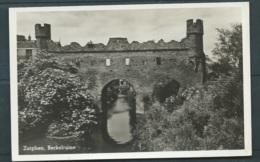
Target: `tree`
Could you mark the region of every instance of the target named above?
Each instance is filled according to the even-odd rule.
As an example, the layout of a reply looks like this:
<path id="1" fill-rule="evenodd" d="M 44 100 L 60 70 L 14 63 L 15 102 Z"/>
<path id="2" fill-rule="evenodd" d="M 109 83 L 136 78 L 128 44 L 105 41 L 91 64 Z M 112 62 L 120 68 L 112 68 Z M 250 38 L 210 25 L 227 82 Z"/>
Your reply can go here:
<path id="1" fill-rule="evenodd" d="M 215 47 L 213 51 L 212 52 L 215 57 L 216 57 L 217 61 L 213 63 L 210 67 L 212 68 L 212 70 L 220 74 L 223 74 L 229 76 L 234 74 L 242 76 L 242 53 L 243 49 L 242 42 L 242 24 L 232 24 L 230 29 L 217 29 L 217 30 L 219 34 L 217 40 L 218 41 L 215 45 Z"/>
<path id="2" fill-rule="evenodd" d="M 232 24 L 230 29 L 216 29 L 219 33 L 218 40 L 212 53 L 219 59 L 212 65 L 213 69 L 225 75 L 229 80 L 226 85 L 224 92 L 216 98 L 216 101 L 219 100 L 219 106 L 226 107 L 227 111 L 230 115 L 229 116 L 243 119 L 243 65 L 242 54 L 243 50 L 242 33 L 242 24 Z"/>
<path id="3" fill-rule="evenodd" d="M 244 136 L 243 103 L 242 57 L 242 26 L 239 24 L 234 24 L 231 29 L 217 29 L 219 33 L 218 41 L 212 53 L 216 56 L 217 61 L 210 65 L 212 69 L 227 79 L 219 80 L 213 85 L 209 84 L 199 85 L 191 87 L 181 87 L 177 95 L 173 95 L 166 99 L 164 103 L 154 103 L 150 109 L 145 112 L 144 116 L 137 125 L 134 135 L 136 137 L 135 148 L 142 151 L 197 150 L 237 149 L 244 149 Z"/>
<path id="4" fill-rule="evenodd" d="M 97 124 L 96 119 L 96 111 L 93 102 L 93 98 L 88 92 L 87 86 L 83 85 L 77 72 L 77 68 L 72 64 L 65 63 L 51 54 L 43 52 L 40 52 L 31 60 L 19 62 L 18 67 L 18 96 L 19 108 L 18 106 L 19 114 L 19 128 L 20 134 L 22 134 L 33 131 L 36 135 L 45 134 L 49 129 L 49 135 L 54 136 L 77 136 L 91 132 L 95 124 Z"/>

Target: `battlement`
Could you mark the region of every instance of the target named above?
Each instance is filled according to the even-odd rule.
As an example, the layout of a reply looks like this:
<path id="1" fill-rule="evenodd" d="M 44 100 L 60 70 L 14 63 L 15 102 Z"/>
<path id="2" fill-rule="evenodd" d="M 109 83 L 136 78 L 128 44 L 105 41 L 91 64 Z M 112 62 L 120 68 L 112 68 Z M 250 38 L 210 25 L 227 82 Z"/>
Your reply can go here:
<path id="1" fill-rule="evenodd" d="M 36 24 L 35 27 L 35 35 L 36 39 L 51 39 L 51 25 L 49 24 L 44 24 L 43 26 L 40 24 Z"/>
<path id="2" fill-rule="evenodd" d="M 169 42 L 166 42 L 162 39 L 157 42 L 153 40 L 149 40 L 145 42 L 140 43 L 137 41 L 128 42 L 127 38 L 117 37 L 109 38 L 107 45 L 100 43 L 93 43 L 92 41 L 88 42 L 85 46 L 81 46 L 78 42 L 74 42 L 69 45 L 62 46 L 55 44 L 50 45 L 51 37 L 51 24 L 35 24 L 36 47 L 41 49 L 45 49 L 49 51 L 72 52 L 90 52 L 90 53 L 103 51 L 104 52 L 110 52 L 133 51 L 163 51 L 168 50 L 172 51 L 189 50 L 192 56 L 201 57 L 203 56 L 203 22 L 200 18 L 195 21 L 193 19 L 189 19 L 187 22 L 187 36 L 180 41 L 173 40 Z"/>
<path id="3" fill-rule="evenodd" d="M 197 19 L 195 23 L 193 20 L 194 19 L 190 19 L 188 20 L 187 21 L 187 35 L 192 34 L 202 34 L 204 33 L 203 28 L 203 21 L 201 19 Z"/>
<path id="4" fill-rule="evenodd" d="M 151 40 L 149 41 L 143 42 L 141 43 L 137 41 L 132 41 L 130 44 L 127 39 L 128 38 L 109 38 L 107 45 L 101 44 L 103 43 L 94 44 L 94 43 L 90 45 L 88 44 L 84 45 L 86 46 L 81 46 L 80 44 L 76 42 L 72 42 L 70 45 L 66 45 L 60 48 L 61 50 L 59 51 L 68 52 L 80 52 L 78 51 L 85 52 L 89 52 L 102 51 L 107 52 L 112 51 L 110 52 L 123 51 L 137 51 L 166 50 L 186 50 L 190 47 L 185 43 L 185 39 L 180 42 L 172 40 L 173 41 L 168 42 L 164 42 L 163 38 L 157 42 Z"/>

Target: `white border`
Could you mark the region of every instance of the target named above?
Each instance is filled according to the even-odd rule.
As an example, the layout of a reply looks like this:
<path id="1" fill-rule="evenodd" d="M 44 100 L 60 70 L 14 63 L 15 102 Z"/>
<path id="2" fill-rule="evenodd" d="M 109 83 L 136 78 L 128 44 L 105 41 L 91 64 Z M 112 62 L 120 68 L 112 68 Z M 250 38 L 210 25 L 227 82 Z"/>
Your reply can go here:
<path id="1" fill-rule="evenodd" d="M 17 161 L 61 160 L 104 159 L 132 159 L 155 158 L 178 158 L 209 157 L 218 157 L 241 156 L 252 156 L 252 143 L 251 120 L 251 89 L 250 66 L 250 55 L 249 22 L 249 2 L 239 2 L 229 3 L 223 2 L 225 3 L 200 3 L 178 4 L 134 5 L 119 5 L 97 6 L 84 6 L 62 7 L 39 7 L 17 8 L 9 8 L 10 50 L 10 69 L 11 107 L 12 147 L 12 161 Z M 153 9 L 180 8 L 211 8 L 214 7 L 241 7 L 242 13 L 243 37 L 243 62 L 244 98 L 244 121 L 245 143 L 245 149 L 241 150 L 227 150 L 205 151 L 180 151 L 158 152 L 144 152 L 122 153 L 100 153 L 78 154 L 62 154 L 40 155 L 19 155 L 18 152 L 18 113 L 17 68 L 17 42 L 16 38 L 17 26 L 17 21 L 16 14 L 22 12 L 28 12 L 70 11 L 103 10 L 120 10 Z"/>

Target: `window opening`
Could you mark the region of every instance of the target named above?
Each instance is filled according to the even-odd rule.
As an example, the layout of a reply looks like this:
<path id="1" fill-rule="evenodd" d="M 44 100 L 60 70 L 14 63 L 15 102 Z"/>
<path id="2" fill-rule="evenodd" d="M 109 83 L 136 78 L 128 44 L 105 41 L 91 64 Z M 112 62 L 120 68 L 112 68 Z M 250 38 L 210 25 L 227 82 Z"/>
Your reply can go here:
<path id="1" fill-rule="evenodd" d="M 129 65 L 130 64 L 130 60 L 131 59 L 127 58 L 125 60 L 125 65 Z"/>
<path id="2" fill-rule="evenodd" d="M 156 60 L 157 65 L 161 65 L 161 57 L 157 57 Z"/>
<path id="3" fill-rule="evenodd" d="M 106 59 L 106 66 L 111 66 L 111 62 L 110 59 Z"/>

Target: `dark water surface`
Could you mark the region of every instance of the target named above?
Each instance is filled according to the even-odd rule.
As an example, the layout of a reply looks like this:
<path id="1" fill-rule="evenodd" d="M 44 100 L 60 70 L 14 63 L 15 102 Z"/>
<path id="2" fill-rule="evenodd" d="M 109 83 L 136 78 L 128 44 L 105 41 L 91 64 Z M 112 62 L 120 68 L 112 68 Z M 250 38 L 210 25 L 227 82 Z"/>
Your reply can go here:
<path id="1" fill-rule="evenodd" d="M 102 108 L 103 109 L 102 122 L 101 132 L 96 134 L 97 135 L 93 136 L 96 141 L 97 145 L 97 152 L 129 152 L 133 151 L 132 149 L 133 139 L 134 141 L 132 134 L 134 127 L 136 119 L 135 100 L 131 100 L 133 98 L 125 95 L 119 95 L 117 99 L 111 104 L 104 104 Z"/>

